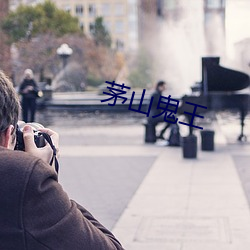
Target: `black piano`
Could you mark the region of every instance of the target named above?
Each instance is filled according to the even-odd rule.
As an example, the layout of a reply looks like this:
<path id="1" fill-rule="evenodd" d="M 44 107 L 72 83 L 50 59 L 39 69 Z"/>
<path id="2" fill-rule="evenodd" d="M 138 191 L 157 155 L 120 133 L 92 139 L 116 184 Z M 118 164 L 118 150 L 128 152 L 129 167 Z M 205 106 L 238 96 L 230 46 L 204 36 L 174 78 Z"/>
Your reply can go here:
<path id="1" fill-rule="evenodd" d="M 250 82 L 249 80 L 249 76 L 245 73 L 223 67 L 219 65 L 220 57 L 202 57 L 202 80 L 200 83 L 196 83 L 192 88 L 192 95 L 186 95 L 182 97 L 182 105 L 180 108 L 179 113 L 184 114 L 189 121 L 191 115 L 186 115 L 184 111 L 190 110 L 193 108 L 185 104 L 186 102 L 195 103 L 207 107 L 207 109 L 197 109 L 197 114 L 203 114 L 210 111 L 215 111 L 234 110 L 240 113 L 241 128 L 241 132 L 238 138 L 239 141 L 246 140 L 246 137 L 243 132 L 244 128 L 244 121 L 246 116 L 249 109 L 250 97 L 248 92 L 243 90 L 248 90 Z M 191 135 L 193 130 L 190 126 L 190 133 Z M 200 118 L 196 118 L 196 120 Z"/>

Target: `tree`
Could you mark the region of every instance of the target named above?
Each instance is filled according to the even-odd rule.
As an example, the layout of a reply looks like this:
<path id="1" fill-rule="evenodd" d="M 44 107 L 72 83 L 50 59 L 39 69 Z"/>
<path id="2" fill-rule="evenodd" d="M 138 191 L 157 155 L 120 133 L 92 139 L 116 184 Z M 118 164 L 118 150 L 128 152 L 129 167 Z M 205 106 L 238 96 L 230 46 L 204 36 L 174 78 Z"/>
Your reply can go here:
<path id="1" fill-rule="evenodd" d="M 110 47 L 111 45 L 111 37 L 108 31 L 104 25 L 103 22 L 103 18 L 101 17 L 97 17 L 95 20 L 94 26 L 92 32 L 93 37 L 96 44 L 99 45 L 103 45 L 107 47 Z"/>
<path id="2" fill-rule="evenodd" d="M 31 34 L 36 35 L 42 33 L 51 33 L 57 36 L 63 36 L 64 34 L 71 33 L 79 32 L 80 31 L 77 18 L 71 16 L 68 12 L 58 9 L 55 4 L 47 0 L 43 4 L 39 4 L 35 6 L 31 6 L 21 5 L 14 11 L 10 12 L 2 24 L 3 29 L 9 36 L 12 42 L 16 42 L 26 37 L 30 37 Z"/>
<path id="3" fill-rule="evenodd" d="M 17 85 L 22 79 L 24 70 L 27 68 L 32 68 L 36 76 L 41 75 L 41 71 L 46 78 L 49 77 L 54 78 L 55 76 L 58 83 L 52 87 L 58 88 L 63 83 L 66 88 L 65 82 L 69 85 L 69 89 L 76 91 L 80 90 L 82 81 L 88 85 L 96 86 L 99 85 L 107 80 L 114 80 L 122 66 L 119 58 L 115 52 L 108 48 L 102 45 L 96 45 L 94 41 L 81 34 L 68 34 L 61 37 L 56 37 L 55 35 L 47 34 L 41 34 L 29 42 L 20 41 L 15 44 L 15 56 L 13 58 L 13 62 Z M 60 74 L 62 67 L 60 58 L 56 53 L 57 48 L 63 43 L 67 43 L 74 50 L 69 60 L 66 74 Z"/>

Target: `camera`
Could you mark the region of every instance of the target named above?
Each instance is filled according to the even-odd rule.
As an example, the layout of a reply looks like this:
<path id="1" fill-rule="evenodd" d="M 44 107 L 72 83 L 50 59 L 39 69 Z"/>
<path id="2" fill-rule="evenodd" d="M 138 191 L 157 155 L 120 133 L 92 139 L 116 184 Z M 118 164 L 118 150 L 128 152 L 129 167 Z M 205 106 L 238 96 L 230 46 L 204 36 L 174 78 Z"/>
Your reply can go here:
<path id="1" fill-rule="evenodd" d="M 44 128 L 43 127 L 41 124 L 37 123 L 27 123 L 28 124 L 27 125 L 31 126 L 34 132 L 34 141 L 37 147 L 40 148 L 45 146 L 45 140 L 42 134 L 38 131 L 36 131 L 40 128 Z M 23 138 L 23 127 L 26 125 L 26 123 L 22 122 L 24 123 L 20 123 L 17 125 L 16 134 L 16 144 L 14 149 L 17 150 L 21 151 L 25 151 L 25 146 Z"/>

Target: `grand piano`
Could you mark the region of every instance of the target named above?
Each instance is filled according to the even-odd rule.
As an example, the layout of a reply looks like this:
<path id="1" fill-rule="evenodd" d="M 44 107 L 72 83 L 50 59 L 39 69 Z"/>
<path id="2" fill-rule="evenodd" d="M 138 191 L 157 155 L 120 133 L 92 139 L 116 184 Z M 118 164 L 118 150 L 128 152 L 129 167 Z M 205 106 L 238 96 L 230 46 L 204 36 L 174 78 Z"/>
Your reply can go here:
<path id="1" fill-rule="evenodd" d="M 186 105 L 186 102 L 195 103 L 207 107 L 207 109 L 197 109 L 197 114 L 203 114 L 210 111 L 215 111 L 234 110 L 240 114 L 241 130 L 238 140 L 241 141 L 246 140 L 246 136 L 244 134 L 244 121 L 249 109 L 250 97 L 247 91 L 250 84 L 250 80 L 248 75 L 242 72 L 226 68 L 219 65 L 220 57 L 202 57 L 202 81 L 195 84 L 192 88 L 192 95 L 186 95 L 182 97 L 182 104 L 180 108 L 179 113 L 184 114 L 190 123 L 190 115 L 187 115 L 185 111 L 193 109 L 190 105 Z M 190 133 L 191 135 L 194 128 L 190 127 Z"/>

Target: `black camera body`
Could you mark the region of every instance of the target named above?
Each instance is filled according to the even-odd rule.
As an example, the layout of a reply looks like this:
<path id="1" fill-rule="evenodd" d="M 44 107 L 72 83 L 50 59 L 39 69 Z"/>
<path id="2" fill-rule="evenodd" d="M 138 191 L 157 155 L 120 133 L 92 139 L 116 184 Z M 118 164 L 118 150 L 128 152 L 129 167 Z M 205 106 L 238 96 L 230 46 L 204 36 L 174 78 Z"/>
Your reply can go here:
<path id="1" fill-rule="evenodd" d="M 17 126 L 16 133 L 16 144 L 14 150 L 25 151 L 25 146 L 23 137 L 23 133 L 19 126 Z M 42 134 L 35 129 L 33 127 L 34 135 L 34 141 L 37 147 L 40 148 L 45 146 L 45 140 Z"/>

